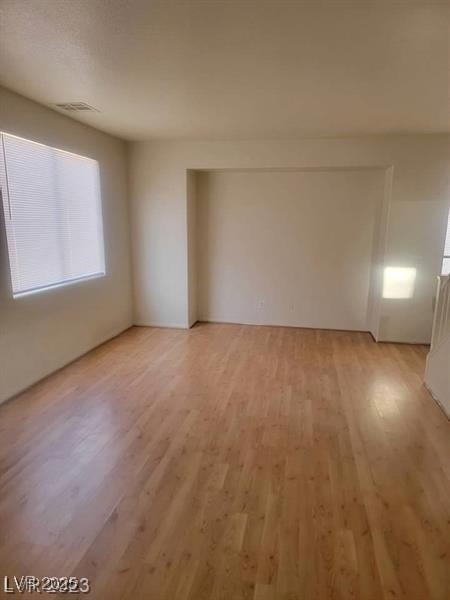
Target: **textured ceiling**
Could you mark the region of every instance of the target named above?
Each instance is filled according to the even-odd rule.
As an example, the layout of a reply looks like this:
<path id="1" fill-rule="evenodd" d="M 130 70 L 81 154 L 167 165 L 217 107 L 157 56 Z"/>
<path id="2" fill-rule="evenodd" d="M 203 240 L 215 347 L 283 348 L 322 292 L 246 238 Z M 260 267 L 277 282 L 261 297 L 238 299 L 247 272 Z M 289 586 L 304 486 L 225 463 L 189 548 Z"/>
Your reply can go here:
<path id="1" fill-rule="evenodd" d="M 229 138 L 277 138 L 394 133 L 449 131 L 448 98 L 449 67 L 448 48 L 448 3 L 410 0 L 330 0 L 326 1 L 194 0 L 156 2 L 149 0 L 0 0 L 0 84 L 42 103 L 85 102 L 99 110 L 70 116 L 127 139 L 167 138 L 206 139 Z"/>

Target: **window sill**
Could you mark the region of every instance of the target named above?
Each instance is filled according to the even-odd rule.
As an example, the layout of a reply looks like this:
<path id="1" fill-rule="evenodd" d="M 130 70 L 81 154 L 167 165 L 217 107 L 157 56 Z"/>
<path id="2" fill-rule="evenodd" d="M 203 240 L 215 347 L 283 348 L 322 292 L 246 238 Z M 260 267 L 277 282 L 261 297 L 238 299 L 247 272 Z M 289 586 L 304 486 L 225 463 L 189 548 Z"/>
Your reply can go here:
<path id="1" fill-rule="evenodd" d="M 52 290 L 70 286 L 81 282 L 101 278 L 106 275 L 106 272 L 102 272 L 76 278 L 61 282 L 40 287 L 13 293 L 13 298 L 18 299 L 29 296 Z"/>

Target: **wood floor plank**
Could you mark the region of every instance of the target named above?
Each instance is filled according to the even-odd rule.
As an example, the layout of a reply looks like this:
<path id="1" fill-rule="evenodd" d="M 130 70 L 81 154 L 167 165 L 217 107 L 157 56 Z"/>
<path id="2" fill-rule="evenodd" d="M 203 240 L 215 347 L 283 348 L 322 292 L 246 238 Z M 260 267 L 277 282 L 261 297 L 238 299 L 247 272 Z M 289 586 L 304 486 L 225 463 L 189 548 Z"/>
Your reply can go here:
<path id="1" fill-rule="evenodd" d="M 427 347 L 376 343 L 365 333 L 198 323 L 191 331 L 133 327 L 0 407 L 0 575 L 90 577 L 90 598 L 114 600 L 330 600 L 447 600 L 450 596 L 450 423 L 421 383 Z"/>

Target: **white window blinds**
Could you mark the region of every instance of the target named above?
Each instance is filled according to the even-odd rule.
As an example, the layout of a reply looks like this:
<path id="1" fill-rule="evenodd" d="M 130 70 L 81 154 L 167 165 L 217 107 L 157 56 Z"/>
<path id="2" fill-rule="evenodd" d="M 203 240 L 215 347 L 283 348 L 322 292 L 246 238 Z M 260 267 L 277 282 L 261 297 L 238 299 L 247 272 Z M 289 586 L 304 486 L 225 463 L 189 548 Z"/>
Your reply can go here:
<path id="1" fill-rule="evenodd" d="M 450 275 L 450 209 L 449 211 L 448 218 L 447 231 L 444 252 L 444 256 L 442 268 L 442 275 Z"/>
<path id="2" fill-rule="evenodd" d="M 48 288 L 62 285 L 82 279 L 105 274 L 105 267 L 98 162 L 94 160 L 3 133 L 0 136 L 0 181 L 6 230 L 13 293 L 14 297 Z"/>

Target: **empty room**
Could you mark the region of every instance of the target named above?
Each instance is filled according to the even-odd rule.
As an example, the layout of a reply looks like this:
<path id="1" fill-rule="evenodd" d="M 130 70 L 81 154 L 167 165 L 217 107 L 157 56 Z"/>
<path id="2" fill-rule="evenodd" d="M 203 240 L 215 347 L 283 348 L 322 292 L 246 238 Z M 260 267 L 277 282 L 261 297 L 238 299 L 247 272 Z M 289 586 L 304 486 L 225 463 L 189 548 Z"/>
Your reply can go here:
<path id="1" fill-rule="evenodd" d="M 449 3 L 429 0 L 0 0 L 0 597 L 71 597 L 105 600 L 448 600 L 450 596 L 450 222 Z"/>

